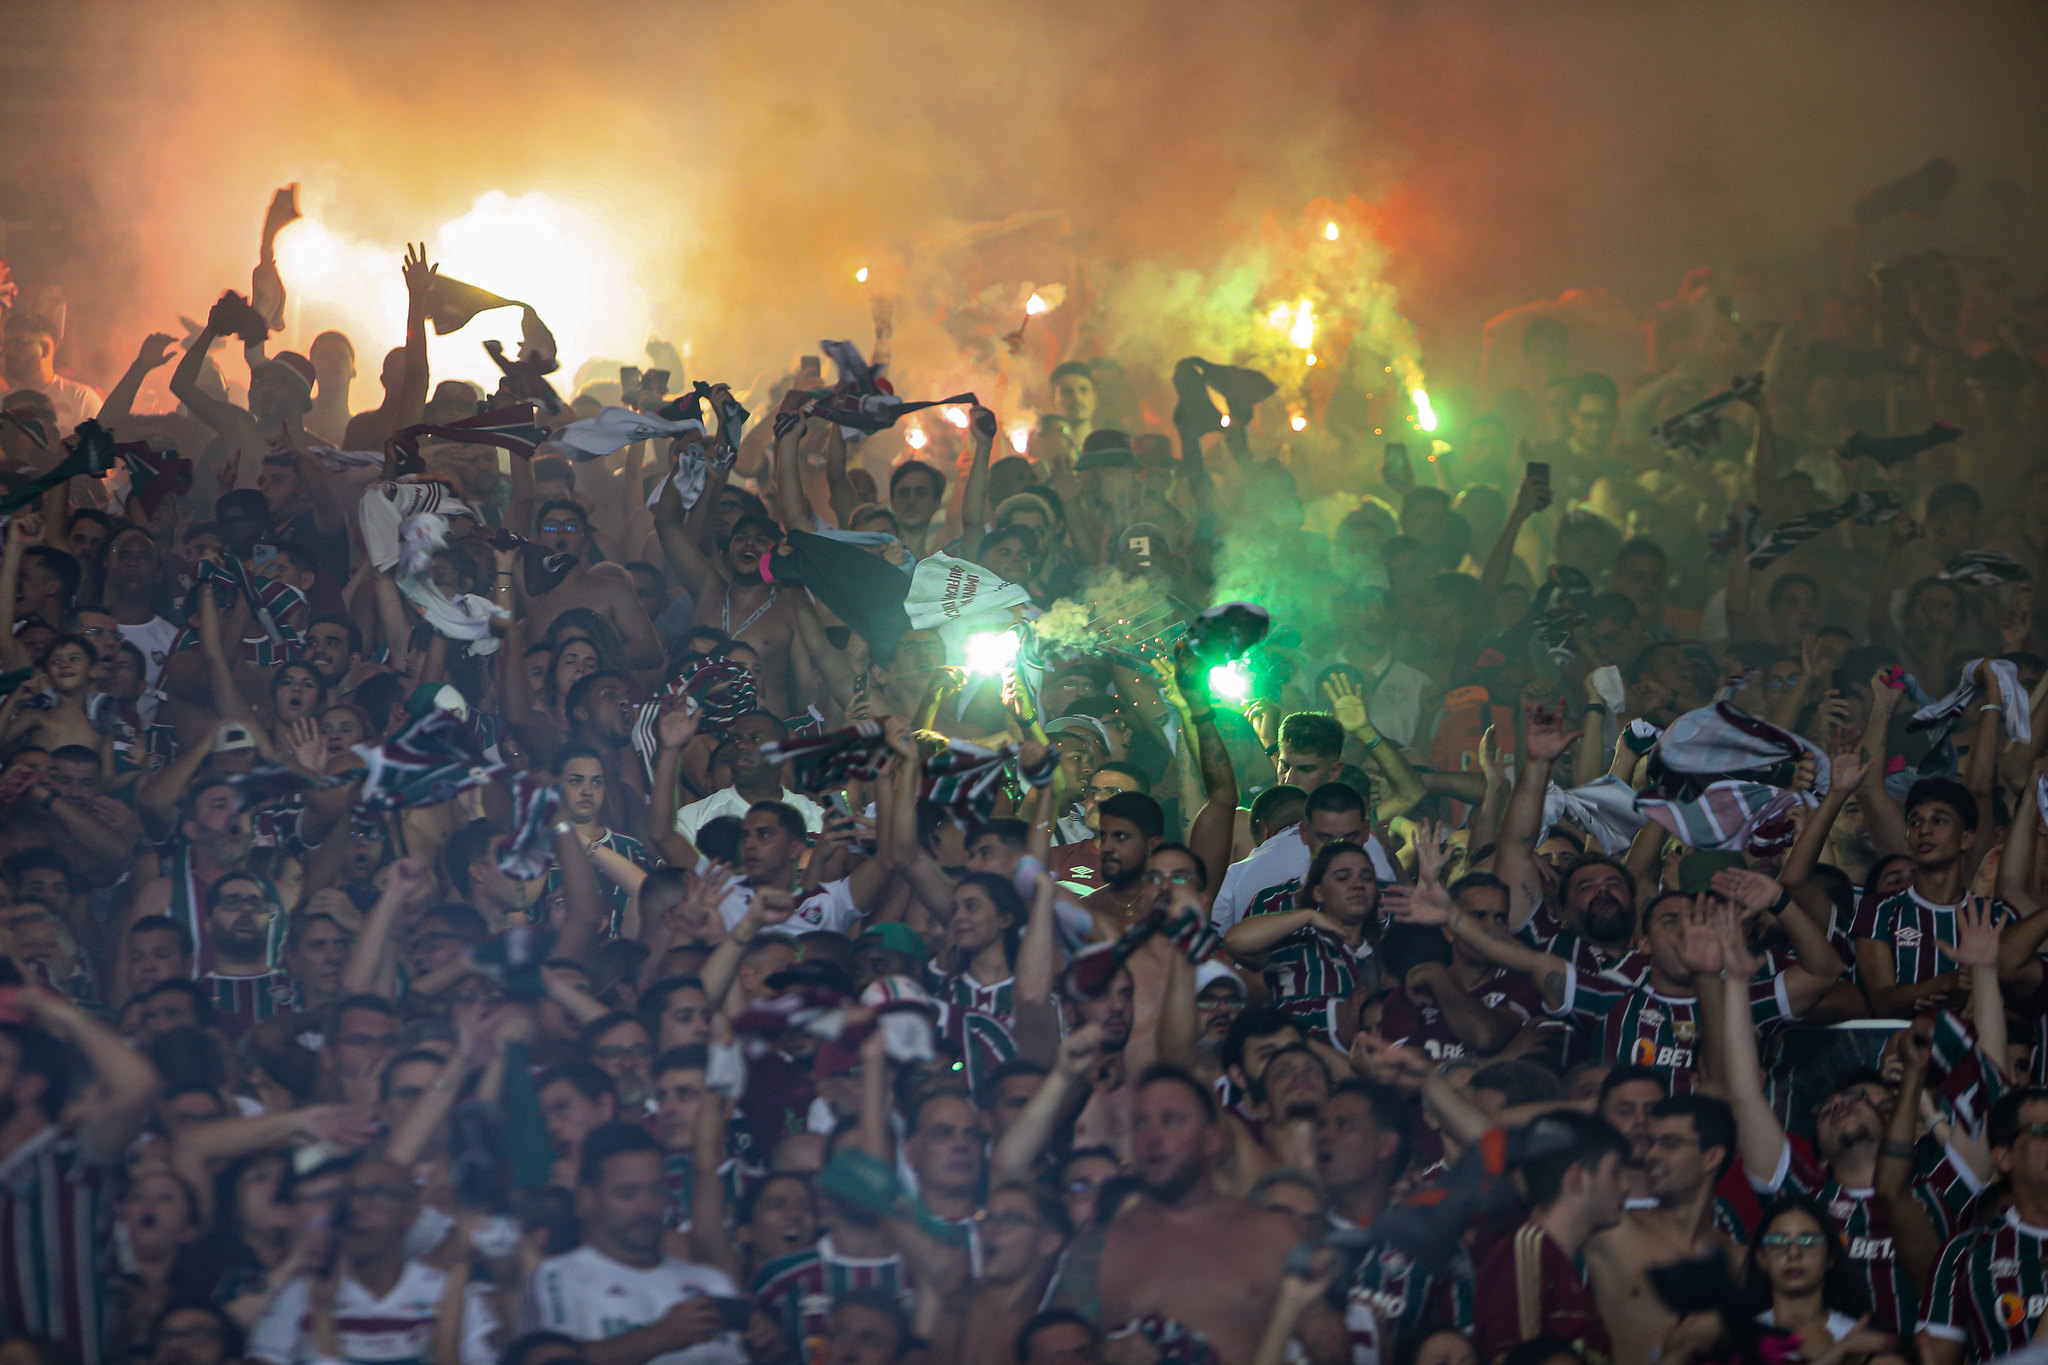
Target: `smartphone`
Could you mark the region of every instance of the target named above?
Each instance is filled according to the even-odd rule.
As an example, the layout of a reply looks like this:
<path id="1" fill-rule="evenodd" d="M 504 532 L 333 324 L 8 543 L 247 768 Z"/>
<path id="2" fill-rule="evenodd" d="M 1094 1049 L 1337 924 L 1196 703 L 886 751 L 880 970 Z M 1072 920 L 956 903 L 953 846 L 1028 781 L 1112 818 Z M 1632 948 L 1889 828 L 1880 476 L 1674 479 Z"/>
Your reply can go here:
<path id="1" fill-rule="evenodd" d="M 1413 472 L 1406 443 L 1390 442 L 1386 444 L 1383 462 L 1383 482 L 1394 487 L 1404 487 L 1413 483 Z"/>
<path id="2" fill-rule="evenodd" d="M 827 794 L 825 801 L 827 809 L 841 818 L 851 820 L 850 808 L 844 792 L 835 791 Z"/>
<path id="3" fill-rule="evenodd" d="M 800 358 L 799 375 L 815 380 L 821 378 L 821 358 L 816 355 L 805 355 Z"/>
<path id="4" fill-rule="evenodd" d="M 1534 479 L 1548 482 L 1550 477 L 1550 466 L 1548 462 L 1536 461 L 1529 461 L 1526 467 L 1528 477 Z"/>
<path id="5" fill-rule="evenodd" d="M 750 1327 L 754 1303 L 748 1298 L 719 1296 L 715 1300 L 718 1306 L 722 1325 L 729 1331 L 744 1332 Z"/>
<path id="6" fill-rule="evenodd" d="M 637 366 L 622 366 L 620 370 L 620 383 L 623 394 L 629 396 L 638 393 L 642 386 L 642 371 Z"/>

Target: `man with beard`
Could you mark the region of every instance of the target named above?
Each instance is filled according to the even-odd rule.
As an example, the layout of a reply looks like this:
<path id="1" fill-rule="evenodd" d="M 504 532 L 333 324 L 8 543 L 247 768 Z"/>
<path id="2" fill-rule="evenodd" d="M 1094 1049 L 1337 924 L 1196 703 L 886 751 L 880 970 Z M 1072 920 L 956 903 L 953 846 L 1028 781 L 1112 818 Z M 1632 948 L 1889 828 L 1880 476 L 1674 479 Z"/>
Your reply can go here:
<path id="1" fill-rule="evenodd" d="M 203 911 L 208 894 L 223 877 L 239 869 L 250 848 L 254 833 L 248 815 L 241 810 L 235 789 L 223 779 L 201 779 L 187 792 L 178 829 L 180 837 L 163 860 L 161 875 L 141 888 L 114 938 L 121 942 L 129 925 L 146 916 L 166 915 L 184 926 L 200 948 L 198 963 L 202 968 L 211 962 Z"/>
<path id="2" fill-rule="evenodd" d="M 1633 876 L 1621 864 L 1603 858 L 1581 860 L 1553 884 L 1547 866 L 1535 856 L 1538 839 L 1546 825 L 1542 812 L 1555 761 L 1579 734 L 1564 730 L 1562 710 L 1535 706 L 1525 709 L 1525 732 L 1515 785 L 1501 818 L 1495 871 L 1507 885 L 1511 896 L 1509 927 L 1519 933 L 1526 927 L 1540 945 L 1593 974 L 1613 969 L 1625 955 L 1636 931 L 1636 889 Z M 1638 974 L 1642 963 L 1632 963 L 1626 970 Z"/>
<path id="3" fill-rule="evenodd" d="M 314 1276 L 303 1276 L 282 1287 L 251 1331 L 249 1357 L 277 1365 L 303 1365 L 335 1358 L 364 1362 L 416 1360 L 429 1357 L 447 1287 L 447 1273 L 406 1255 L 405 1237 L 419 1215 L 419 1194 L 409 1170 L 384 1157 L 371 1156 L 354 1163 L 334 1223 L 340 1249 L 331 1302 L 316 1306 Z M 485 1285 L 469 1285 L 458 1310 L 459 1365 L 490 1365 L 496 1358 L 489 1341 L 497 1326 Z"/>
<path id="4" fill-rule="evenodd" d="M 1807 1195 L 1828 1209 L 1842 1234 L 1852 1268 L 1868 1290 L 1872 1328 L 1900 1336 L 1913 1330 L 1920 1296 L 1896 1250 L 1893 1225 L 1875 1188 L 1881 1148 L 1897 1097 L 1878 1072 L 1859 1068 L 1836 1078 L 1814 1112 L 1814 1159 L 1789 1140 L 1764 1092 L 1755 1032 L 1748 1024 L 1746 977 L 1753 963 L 1737 934 L 1721 933 L 1723 1013 L 1713 1041 L 1726 1047 L 1725 1086 L 1738 1125 L 1740 1154 L 1750 1184 L 1765 1198 L 1784 1190 Z M 1938 1232 L 1952 1232 L 1981 1183 L 1951 1148 L 1935 1151 L 1930 1138 L 1915 1152 L 1911 1190 Z"/>
<path id="5" fill-rule="evenodd" d="M 616 1121 L 593 1131 L 584 1143 L 575 1203 L 584 1243 L 574 1251 L 543 1261 L 535 1272 L 524 1304 L 529 1327 L 559 1331 L 586 1343 L 584 1355 L 594 1365 L 743 1365 L 745 1358 L 738 1333 L 725 1328 L 720 1300 L 735 1297 L 736 1289 L 724 1272 L 664 1254 L 663 1233 L 668 1191 L 661 1145 L 640 1125 Z"/>
<path id="6" fill-rule="evenodd" d="M 558 752 L 554 762 L 564 815 L 589 853 L 601 848 L 645 871 L 652 863 L 645 846 L 637 839 L 600 823 L 609 786 L 605 761 L 591 745 L 572 741 Z M 617 937 L 631 891 L 607 860 L 592 858 L 599 871 L 609 873 L 601 879 L 608 912 L 607 937 Z M 550 866 L 546 890 L 553 893 L 561 885 L 559 870 Z"/>
<path id="7" fill-rule="evenodd" d="M 273 921 L 280 912 L 263 883 L 242 874 L 229 874 L 216 883 L 206 897 L 203 944 L 211 951 L 211 966 L 200 979 L 211 994 L 217 1022 L 230 1037 L 237 1037 L 256 1021 L 295 1007 L 295 988 L 288 972 L 271 964 L 270 955 Z"/>
<path id="8" fill-rule="evenodd" d="M 1099 803 L 1097 845 L 1102 886 L 1085 897 L 1082 905 L 1095 917 L 1107 935 L 1113 938 L 1154 907 L 1157 889 L 1143 881 L 1148 858 L 1163 836 L 1164 814 L 1155 799 L 1137 792 L 1121 791 Z"/>
<path id="9" fill-rule="evenodd" d="M 1210 1172 L 1227 1144 L 1214 1097 L 1189 1073 L 1164 1065 L 1148 1070 L 1135 1088 L 1131 1147 L 1143 1198 L 1120 1212 L 1108 1228 L 1098 1281 L 1102 1321 L 1115 1333 L 1133 1333 L 1160 1350 L 1173 1342 L 1177 1359 L 1200 1363 L 1249 1360 L 1256 1349 L 1298 1231 L 1291 1218 L 1219 1193 Z M 1300 1332 L 1314 1361 L 1343 1360 L 1346 1343 L 1337 1316 L 1317 1307 L 1304 1321 Z M 1229 1257 L 1217 1257 L 1215 1248 L 1228 1246 Z"/>
<path id="10" fill-rule="evenodd" d="M 160 1090 L 159 1076 L 139 1052 L 58 994 L 37 989 L 7 987 L 0 994 L 12 1017 L 0 1019 L 0 1172 L 0 1246 L 37 1249 L 35 1256 L 10 1256 L 0 1267 L 0 1336 L 37 1335 L 66 1340 L 84 1359 L 100 1360 L 109 1320 L 102 1293 L 113 1269 L 107 1243 L 93 1234 L 108 1225 L 122 1155 L 141 1127 Z"/>
<path id="11" fill-rule="evenodd" d="M 1547 1012 L 1577 1024 L 1574 1048 L 1605 1061 L 1650 1066 L 1669 1077 L 1674 1094 L 1689 1093 L 1696 1085 L 1703 1012 L 1698 988 L 1718 984 L 1723 952 L 1714 930 L 1714 915 L 1726 913 L 1731 895 L 1748 911 L 1773 913 L 1784 904 L 1768 898 L 1781 890 L 1770 878 L 1722 872 L 1697 904 L 1693 895 L 1671 890 L 1655 899 L 1643 916 L 1642 940 L 1650 965 L 1638 983 L 1582 974 L 1574 963 L 1490 932 L 1461 912 L 1441 888 L 1420 887 L 1406 900 L 1397 917 L 1413 923 L 1448 923 L 1453 937 L 1493 963 L 1525 974 L 1537 985 Z M 1834 984 L 1842 969 L 1841 959 L 1810 919 L 1797 910 L 1778 917 L 1795 947 L 1796 959 L 1781 972 L 1745 978 L 1742 984 L 1750 1003 L 1749 1033 L 1774 1030 L 1810 1011 Z"/>
<path id="12" fill-rule="evenodd" d="M 1585 1246 L 1594 1295 L 1607 1328 L 1617 1365 L 1646 1365 L 1655 1360 L 1678 1316 L 1667 1309 L 1649 1281 L 1650 1270 L 1719 1250 L 1732 1256 L 1736 1247 L 1714 1227 L 1715 1188 L 1734 1158 L 1737 1139 L 1734 1117 L 1726 1102 L 1697 1094 L 1666 1098 L 1651 1108 L 1644 1174 L 1651 1206 L 1625 1210 L 1619 1224 L 1594 1236 Z"/>
<path id="13" fill-rule="evenodd" d="M 212 449 L 225 456 L 230 487 L 256 489 L 272 442 L 281 438 L 293 449 L 306 449 L 317 442 L 303 424 L 312 407 L 316 372 L 309 359 L 287 350 L 251 368 L 246 409 L 207 391 L 200 378 L 210 347 L 229 331 L 210 316 L 170 376 L 169 387 L 173 395 L 220 438 Z M 431 277 L 424 264 L 408 260 L 405 270 L 408 289 L 426 288 Z"/>
<path id="14" fill-rule="evenodd" d="M 300 657 L 327 689 L 330 703 L 343 701 L 356 669 L 362 661 L 362 638 L 360 626 L 346 616 L 330 614 L 315 617 L 308 625 Z"/>
<path id="15" fill-rule="evenodd" d="M 637 587 L 629 571 L 614 563 L 590 561 L 591 540 L 588 516 L 580 504 L 565 498 L 543 502 L 536 515 L 535 543 L 548 553 L 566 556 L 571 564 L 565 576 L 551 588 L 538 596 L 528 594 L 523 578 L 514 579 L 524 639 L 541 639 L 558 616 L 576 607 L 593 611 L 615 631 L 624 649 L 623 667 L 633 670 L 656 670 L 663 664 L 663 646 L 639 600 Z"/>

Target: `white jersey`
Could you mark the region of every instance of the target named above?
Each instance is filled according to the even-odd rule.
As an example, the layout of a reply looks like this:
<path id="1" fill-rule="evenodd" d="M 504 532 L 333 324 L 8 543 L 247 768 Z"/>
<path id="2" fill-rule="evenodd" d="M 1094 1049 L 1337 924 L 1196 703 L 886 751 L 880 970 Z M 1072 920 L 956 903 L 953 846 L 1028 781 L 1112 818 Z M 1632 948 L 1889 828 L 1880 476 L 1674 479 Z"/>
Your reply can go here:
<path id="1" fill-rule="evenodd" d="M 853 936 L 863 918 L 863 912 L 854 902 L 847 877 L 822 884 L 799 902 L 792 916 L 781 924 L 765 927 L 764 932 L 791 936 L 822 929 Z M 718 912 L 724 925 L 729 932 L 753 905 L 754 889 L 736 882 L 721 901 Z"/>
<path id="2" fill-rule="evenodd" d="M 544 1261 L 536 1271 L 525 1302 L 526 1328 L 555 1330 L 581 1341 L 606 1340 L 637 1331 L 660 1320 L 674 1305 L 699 1296 L 737 1297 L 737 1289 L 720 1270 L 665 1256 L 657 1267 L 643 1270 L 616 1262 L 588 1246 Z M 647 1365 L 744 1365 L 745 1355 L 740 1334 L 732 1331 L 710 1341 L 652 1358 Z"/>
<path id="3" fill-rule="evenodd" d="M 447 1281 L 444 1272 L 418 1261 L 408 1261 L 390 1293 L 377 1298 L 346 1273 L 340 1279 L 334 1306 L 335 1343 L 340 1357 L 357 1365 L 423 1365 L 430 1357 L 434 1324 Z M 325 1358 L 316 1347 L 309 1320 L 310 1281 L 301 1277 L 284 1287 L 259 1319 L 249 1337 L 249 1357 L 277 1365 L 300 1365 Z M 496 1325 L 484 1285 L 471 1285 L 466 1292 L 460 1351 L 461 1365 L 493 1365 L 498 1356 L 488 1341 Z"/>

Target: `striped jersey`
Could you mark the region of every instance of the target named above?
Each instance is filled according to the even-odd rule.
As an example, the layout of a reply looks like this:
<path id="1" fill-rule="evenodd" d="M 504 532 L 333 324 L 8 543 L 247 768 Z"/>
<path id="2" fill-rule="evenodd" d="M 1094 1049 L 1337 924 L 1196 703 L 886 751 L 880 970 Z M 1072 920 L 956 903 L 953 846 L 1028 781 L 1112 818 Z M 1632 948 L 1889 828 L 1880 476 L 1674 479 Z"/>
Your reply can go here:
<path id="1" fill-rule="evenodd" d="M 103 1291 L 111 1268 L 102 1253 L 111 1246 L 112 1183 L 120 1172 L 92 1161 L 75 1132 L 50 1124 L 0 1162 L 0 1339 L 17 1334 L 39 1334 L 64 1342 L 87 1361 L 104 1359 L 108 1303 Z"/>
<path id="2" fill-rule="evenodd" d="M 274 969 L 254 976 L 235 976 L 207 973 L 200 980 L 212 1002 L 218 1024 L 230 1038 L 238 1037 L 256 1022 L 297 1008 L 298 985 L 287 970 Z"/>
<path id="3" fill-rule="evenodd" d="M 620 936 L 624 912 L 630 898 L 626 888 L 613 881 L 600 870 L 596 878 L 608 913 L 605 937 L 614 938 Z M 614 830 L 608 830 L 594 841 L 595 846 L 611 850 L 644 870 L 654 867 L 654 860 L 640 840 Z M 550 864 L 544 887 L 545 894 L 552 894 L 561 888 L 561 871 L 558 864 Z"/>
<path id="4" fill-rule="evenodd" d="M 1919 1329 L 1934 1338 L 1964 1343 L 1966 1361 L 1977 1362 L 2004 1356 L 2028 1342 L 2048 1302 L 2048 1255 L 2043 1255 L 2048 1229 L 2022 1222 L 2016 1207 L 2000 1222 L 1972 1228 L 1953 1237 L 1944 1247 L 1933 1274 L 1928 1307 Z"/>
<path id="5" fill-rule="evenodd" d="M 1007 1028 L 1014 1028 L 1015 1010 L 1014 995 L 1015 983 L 1014 975 L 985 986 L 963 972 L 956 975 L 943 975 L 939 977 L 932 992 L 935 999 L 954 1010 L 970 1010 L 993 1016 Z"/>
<path id="6" fill-rule="evenodd" d="M 1336 1040 L 1335 1008 L 1357 988 L 1365 964 L 1373 952 L 1370 944 L 1363 941 L 1354 949 L 1326 931 L 1305 924 L 1269 948 L 1262 972 L 1274 1005 L 1302 1023 L 1313 1035 L 1333 1044 Z M 1283 913 L 1293 909 L 1291 894 L 1269 904 L 1255 903 L 1246 919 L 1258 914 Z"/>
<path id="7" fill-rule="evenodd" d="M 1632 946 L 1619 953 L 1603 948 L 1577 931 L 1565 927 L 1545 902 L 1539 904 L 1518 935 L 1526 944 L 1571 963 L 1583 975 L 1608 977 L 1618 982 L 1640 983 L 1651 968 L 1648 953 Z"/>
<path id="8" fill-rule="evenodd" d="M 1574 1031 L 1573 1062 L 1591 1060 L 1651 1067 L 1664 1075 L 1674 1095 L 1689 1093 L 1694 1089 L 1699 1038 L 1697 996 L 1675 997 L 1661 995 L 1645 984 L 1633 988 L 1604 978 L 1588 978 L 1568 966 L 1562 1004 L 1551 1014 L 1569 1016 L 1582 1027 Z M 1773 1034 L 1793 1017 L 1783 973 L 1750 983 L 1750 1016 L 1761 1036 Z"/>
<path id="9" fill-rule="evenodd" d="M 1442 1273 L 1435 1275 L 1392 1246 L 1380 1246 L 1363 1257 L 1347 1294 L 1346 1321 L 1352 1340 L 1352 1365 L 1371 1365 L 1374 1360 L 1393 1360 L 1405 1355 L 1428 1334 L 1447 1327 L 1470 1333 L 1473 1321 L 1473 1271 L 1467 1252 L 1461 1245 Z"/>
<path id="10" fill-rule="evenodd" d="M 758 1306 L 778 1318 L 788 1335 L 809 1360 L 808 1342 L 824 1341 L 833 1304 L 846 1292 L 857 1289 L 882 1289 L 895 1293 L 908 1311 L 914 1311 L 915 1296 L 912 1281 L 899 1253 L 878 1259 L 858 1259 L 839 1256 L 826 1233 L 814 1246 L 767 1263 L 754 1279 L 753 1294 Z"/>
<path id="11" fill-rule="evenodd" d="M 1904 1265 L 1896 1257 L 1892 1230 L 1874 1189 L 1846 1186 L 1815 1164 L 1805 1152 L 1787 1141 L 1778 1171 L 1769 1182 L 1751 1181 L 1761 1194 L 1774 1195 L 1786 1189 L 1814 1200 L 1828 1211 L 1871 1304 L 1871 1324 L 1878 1330 L 1902 1336 L 1911 1334 L 1918 1312 L 1918 1296 Z M 1942 1237 L 1950 1236 L 1960 1224 L 1965 1208 L 1982 1186 L 1965 1164 L 1937 1144 L 1923 1139 L 1916 1147 L 1912 1192 Z"/>
<path id="12" fill-rule="evenodd" d="M 1934 945 L 1937 941 L 1953 946 L 1956 941 L 1956 913 L 1962 903 L 1943 905 L 1927 901 L 1911 886 L 1858 914 L 1850 930 L 1854 939 L 1873 939 L 1889 945 L 1894 965 L 1896 984 L 1903 986 L 1923 983 L 1951 969 L 1951 964 L 1941 957 Z M 1990 901 L 1991 921 L 1996 927 L 2016 917 L 2012 907 L 2002 901 Z M 1970 895 L 1965 900 L 1982 904 L 1986 898 Z"/>
<path id="13" fill-rule="evenodd" d="M 695 1154 L 686 1151 L 665 1153 L 665 1175 L 669 1196 L 669 1205 L 666 1226 L 679 1231 L 688 1232 L 692 1226 L 695 1185 Z M 717 1177 L 724 1188 L 725 1204 L 729 1213 L 739 1207 L 748 1171 L 736 1157 L 730 1156 L 718 1166 Z"/>

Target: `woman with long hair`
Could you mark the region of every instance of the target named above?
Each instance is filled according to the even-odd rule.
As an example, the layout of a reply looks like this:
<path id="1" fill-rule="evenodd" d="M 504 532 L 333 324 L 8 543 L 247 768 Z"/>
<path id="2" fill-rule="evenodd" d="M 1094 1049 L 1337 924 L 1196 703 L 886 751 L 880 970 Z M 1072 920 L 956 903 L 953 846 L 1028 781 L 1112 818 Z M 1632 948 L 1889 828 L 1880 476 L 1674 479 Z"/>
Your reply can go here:
<path id="1" fill-rule="evenodd" d="M 1011 879 L 993 873 L 969 872 L 956 883 L 941 942 L 948 971 L 939 997 L 958 1008 L 979 1010 L 1000 1019 L 1007 1028 L 1014 1021 L 1014 978 L 1017 949 L 1030 912 Z"/>
<path id="2" fill-rule="evenodd" d="M 1835 1226 L 1819 1203 L 1800 1195 L 1780 1196 L 1763 1210 L 1751 1239 L 1746 1288 L 1759 1325 L 1795 1338 L 1800 1359 L 1815 1365 L 1862 1361 L 1872 1365 L 1905 1365 L 1902 1355 L 1872 1349 L 1882 1340 L 1866 1330 L 1869 1301 Z"/>
<path id="3" fill-rule="evenodd" d="M 1291 907 L 1279 903 L 1246 916 L 1227 932 L 1224 945 L 1240 966 L 1264 973 L 1274 1004 L 1335 1045 L 1337 1035 L 1336 1010 L 1358 985 L 1380 936 L 1379 889 L 1371 859 L 1362 845 L 1334 839 L 1317 852 Z"/>

